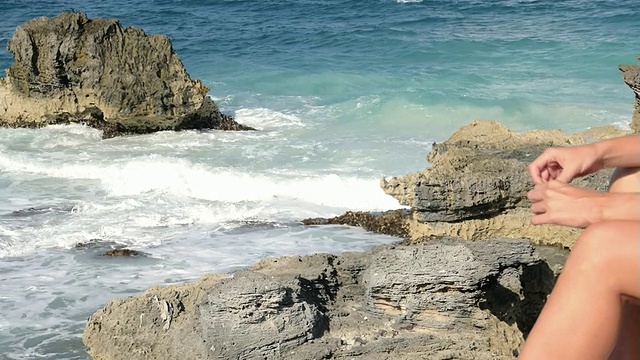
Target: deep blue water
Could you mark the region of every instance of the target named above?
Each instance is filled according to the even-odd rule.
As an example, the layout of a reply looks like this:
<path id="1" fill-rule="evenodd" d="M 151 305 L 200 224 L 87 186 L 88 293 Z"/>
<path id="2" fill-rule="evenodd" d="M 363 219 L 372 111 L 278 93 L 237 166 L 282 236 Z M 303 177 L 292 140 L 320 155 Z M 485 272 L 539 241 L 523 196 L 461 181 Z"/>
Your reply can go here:
<path id="1" fill-rule="evenodd" d="M 491 117 L 520 129 L 537 127 L 573 130 L 619 121 L 629 114 L 631 92 L 621 84 L 617 64 L 633 63 L 638 52 L 638 10 L 633 1 L 425 1 L 405 2 L 390 0 L 344 1 L 105 1 L 89 5 L 81 1 L 1 1 L 0 10 L 4 15 L 0 31 L 0 46 L 4 44 L 16 26 L 35 16 L 51 16 L 68 9 L 85 12 L 91 17 L 116 17 L 122 24 L 141 27 L 149 33 L 166 33 L 192 76 L 201 79 L 211 87 L 213 96 L 232 99 L 222 103 L 231 111 L 248 103 L 267 106 L 286 97 L 313 98 L 316 105 L 333 105 L 361 97 L 376 96 L 380 98 L 379 108 L 388 106 L 390 112 L 405 105 L 416 108 L 422 124 L 434 121 L 449 131 L 475 117 Z M 390 122 L 410 126 L 412 131 L 426 128 L 403 123 L 407 119 L 378 116 L 373 119 L 368 115 L 348 114 L 348 118 L 337 117 L 336 121 L 354 123 L 356 128 Z M 5 68 L 11 63 L 10 54 L 0 51 L 0 67 Z M 457 114 L 455 109 L 467 109 L 469 113 Z M 439 139 L 447 133 L 438 131 Z"/>

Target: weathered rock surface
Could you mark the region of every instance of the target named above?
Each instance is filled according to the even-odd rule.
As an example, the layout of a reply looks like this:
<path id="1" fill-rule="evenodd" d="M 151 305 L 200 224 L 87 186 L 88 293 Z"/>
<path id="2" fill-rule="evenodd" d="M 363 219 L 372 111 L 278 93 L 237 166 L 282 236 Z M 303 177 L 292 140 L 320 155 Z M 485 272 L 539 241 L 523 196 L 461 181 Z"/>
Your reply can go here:
<path id="1" fill-rule="evenodd" d="M 636 65 L 620 65 L 619 69 L 622 73 L 624 82 L 631 88 L 634 93 L 635 99 L 634 107 L 631 124 L 630 125 L 633 130 L 637 132 L 640 131 L 640 84 L 639 65 L 635 64 Z M 636 58 L 640 61 L 640 55 Z"/>
<path id="2" fill-rule="evenodd" d="M 232 275 L 210 275 L 188 285 L 151 288 L 140 296 L 112 301 L 89 318 L 83 339 L 94 359 L 453 359 L 512 359 L 532 325 L 553 282 L 553 273 L 526 240 L 492 239 L 485 242 L 468 242 L 451 238 L 444 238 L 421 244 L 380 246 L 366 253 L 348 253 L 338 256 L 323 254 L 302 257 L 298 256 L 264 260 L 252 268 Z"/>
<path id="3" fill-rule="evenodd" d="M 403 244 L 416 244 L 439 238 L 435 233 L 445 234 L 451 232 L 451 228 L 427 228 L 425 224 L 418 224 L 415 220 L 411 211 L 401 209 L 379 213 L 349 211 L 341 215 L 331 218 L 311 218 L 302 220 L 303 224 L 308 226 L 338 224 L 359 227 L 369 231 L 398 237 L 403 239 Z M 494 228 L 491 232 L 484 229 L 489 227 L 485 222 L 485 227 L 480 229 L 473 225 L 473 221 L 468 221 L 466 226 L 457 228 L 467 231 L 465 238 L 469 240 L 484 240 L 478 234 L 498 233 L 500 228 L 509 228 L 512 232 L 508 234 L 512 238 L 522 237 L 532 231 L 532 227 L 529 223 L 530 213 L 522 213 L 522 221 L 526 221 L 519 234 L 516 230 L 517 228 L 514 223 L 507 227 L 502 227 L 497 224 L 504 219 L 500 215 L 488 223 Z M 570 250 L 556 246 L 538 245 L 534 244 L 534 247 L 542 259 L 546 261 L 556 276 L 560 273 Z M 575 230 L 569 231 L 565 228 L 559 227 L 546 228 L 550 233 L 547 238 L 560 237 L 564 231 L 573 236 Z M 507 220 L 517 221 L 517 217 L 512 214 Z M 437 223 L 435 225 L 446 226 L 446 223 Z M 453 228 L 456 224 L 448 224 Z M 539 229 L 535 233 L 539 234 Z"/>
<path id="4" fill-rule="evenodd" d="M 170 41 L 165 35 L 148 35 L 141 29 L 121 26 L 116 19 L 90 19 L 83 13 L 65 12 L 54 18 L 40 17 L 18 27 L 8 45 L 8 50 L 13 54 L 15 62 L 7 69 L 7 78 L 0 78 L 0 125 L 14 127 L 41 127 L 49 124 L 84 123 L 102 130 L 105 137 L 127 134 L 137 134 L 165 130 L 206 129 L 247 130 L 252 128 L 236 123 L 230 116 L 221 113 L 211 98 L 207 96 L 209 89 L 199 81 L 191 78 L 173 49 Z"/>
<path id="5" fill-rule="evenodd" d="M 568 135 L 558 131 L 546 131 L 538 130 L 521 133 L 513 132 L 497 122 L 489 121 L 475 121 L 457 130 L 446 142 L 433 145 L 428 157 L 431 167 L 419 172 L 381 180 L 381 186 L 386 193 L 398 199 L 401 204 L 411 207 L 413 214 L 407 225 L 410 238 L 415 240 L 430 236 L 459 236 L 465 239 L 476 240 L 499 236 L 531 239 L 534 243 L 571 246 L 578 234 L 578 230 L 549 225 L 541 226 L 530 226 L 529 203 L 525 195 L 533 186 L 527 171 L 527 165 L 548 147 L 578 145 L 600 138 L 623 135 L 624 131 L 612 127 Z M 573 184 L 606 192 L 611 171 L 603 171 L 583 178 L 573 180 Z"/>
<path id="6" fill-rule="evenodd" d="M 331 218 L 310 218 L 301 220 L 303 225 L 348 225 L 362 228 L 368 231 L 388 235 L 394 236 L 407 239 L 409 235 L 407 221 L 412 214 L 408 211 L 400 209 L 377 214 L 368 212 L 349 211 L 339 216 Z"/>

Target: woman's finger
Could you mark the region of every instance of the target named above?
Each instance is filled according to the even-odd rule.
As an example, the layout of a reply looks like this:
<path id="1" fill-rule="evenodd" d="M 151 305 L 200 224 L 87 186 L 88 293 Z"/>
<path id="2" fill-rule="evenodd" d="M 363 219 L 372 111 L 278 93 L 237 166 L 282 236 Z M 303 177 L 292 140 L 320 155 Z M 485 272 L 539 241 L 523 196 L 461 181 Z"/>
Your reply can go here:
<path id="1" fill-rule="evenodd" d="M 528 192 L 527 193 L 527 199 L 532 202 L 537 202 L 541 200 L 541 196 L 539 191 L 534 188 Z"/>
<path id="2" fill-rule="evenodd" d="M 550 186 L 547 182 L 535 185 L 533 189 L 528 192 L 527 195 L 528 200 L 529 200 L 533 202 L 538 202 L 544 199 L 546 189 Z"/>
<path id="3" fill-rule="evenodd" d="M 539 168 L 536 162 L 529 164 L 527 168 L 530 175 L 534 184 L 538 184 L 543 182 L 542 178 L 541 177 L 541 168 Z"/>
<path id="4" fill-rule="evenodd" d="M 559 175 L 557 178 L 557 180 L 564 183 L 568 183 L 573 179 L 575 172 L 573 169 L 569 168 L 565 168 Z"/>
<path id="5" fill-rule="evenodd" d="M 531 224 L 535 225 L 550 224 L 551 222 L 551 220 L 548 214 L 546 213 L 542 213 L 544 214 L 540 214 L 532 216 L 531 220 Z"/>
<path id="6" fill-rule="evenodd" d="M 551 177 L 551 175 L 548 168 L 545 168 L 541 173 L 541 177 L 543 181 L 544 182 L 548 182 Z"/>
<path id="7" fill-rule="evenodd" d="M 535 214 L 542 214 L 546 212 L 546 204 L 543 202 L 535 202 L 537 203 L 533 203 L 530 208 L 531 212 Z"/>

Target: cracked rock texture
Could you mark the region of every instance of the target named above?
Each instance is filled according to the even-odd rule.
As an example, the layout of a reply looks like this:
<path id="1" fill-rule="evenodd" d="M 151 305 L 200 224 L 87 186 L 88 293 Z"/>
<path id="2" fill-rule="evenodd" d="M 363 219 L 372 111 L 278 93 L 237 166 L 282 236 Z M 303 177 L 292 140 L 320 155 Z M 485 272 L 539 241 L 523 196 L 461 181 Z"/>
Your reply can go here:
<path id="1" fill-rule="evenodd" d="M 114 300 L 92 315 L 88 321 L 83 339 L 94 359 L 421 359 L 512 359 L 523 342 L 523 335 L 529 331 L 553 283 L 554 274 L 526 240 L 497 238 L 481 242 L 469 242 L 453 238 L 443 238 L 415 245 L 385 245 L 363 253 L 346 253 L 339 256 L 324 254 L 267 259 L 249 269 L 230 275 L 209 275 L 191 284 L 153 288 L 136 297 Z"/>
<path id="2" fill-rule="evenodd" d="M 634 94 L 635 101 L 634 104 L 632 119 L 630 126 L 636 132 L 640 131 L 640 85 L 639 64 L 634 64 L 632 65 L 620 65 L 619 69 L 622 73 L 624 82 L 630 87 Z M 640 55 L 636 58 L 640 61 Z"/>
<path id="3" fill-rule="evenodd" d="M 0 125 L 12 127 L 39 127 L 51 124 L 63 124 L 79 122 L 102 130 L 105 138 L 127 134 L 138 134 L 166 130 L 205 129 L 244 130 L 252 129 L 235 122 L 230 116 L 221 113 L 217 106 L 207 94 L 209 89 L 199 81 L 191 78 L 173 49 L 170 40 L 165 35 L 147 35 L 143 30 L 133 27 L 122 27 L 116 19 L 89 19 L 84 13 L 64 12 L 53 18 L 42 17 L 31 20 L 17 28 L 7 47 L 14 57 L 14 62 L 7 71 L 7 77 L 0 79 Z"/>

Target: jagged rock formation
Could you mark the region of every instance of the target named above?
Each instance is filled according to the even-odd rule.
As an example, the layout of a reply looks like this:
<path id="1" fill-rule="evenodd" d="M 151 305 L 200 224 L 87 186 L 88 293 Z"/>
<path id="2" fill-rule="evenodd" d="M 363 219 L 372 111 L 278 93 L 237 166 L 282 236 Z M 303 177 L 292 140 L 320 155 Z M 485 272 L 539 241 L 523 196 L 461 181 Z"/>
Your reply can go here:
<path id="1" fill-rule="evenodd" d="M 624 131 L 611 128 L 593 130 L 577 134 L 567 135 L 559 131 L 544 131 L 540 130 L 517 133 L 494 121 L 475 121 L 457 130 L 445 143 L 433 144 L 428 159 L 432 166 L 420 172 L 381 180 L 381 186 L 386 193 L 398 199 L 400 203 L 412 207 L 412 217 L 407 224 L 409 237 L 414 240 L 430 236 L 458 236 L 471 240 L 484 239 L 497 236 L 530 238 L 534 243 L 541 244 L 571 246 L 579 232 L 574 229 L 550 225 L 538 226 L 530 225 L 529 203 L 525 195 L 533 186 L 526 168 L 528 164 L 549 146 L 567 146 L 581 144 L 598 138 L 622 135 Z M 573 181 L 576 185 L 603 191 L 607 189 L 610 172 L 604 171 Z"/>
<path id="2" fill-rule="evenodd" d="M 7 78 L 0 78 L 0 125 L 15 127 L 39 127 L 51 124 L 79 122 L 104 130 L 104 137 L 168 130 L 201 129 L 245 130 L 252 129 L 237 123 L 229 116 L 222 114 L 207 93 L 209 89 L 199 81 L 191 78 L 173 49 L 170 41 L 165 35 L 148 35 L 141 29 L 121 26 L 116 19 L 90 19 L 83 13 L 65 12 L 54 18 L 40 17 L 18 27 L 7 46 L 15 61 L 7 71 Z"/>
<path id="3" fill-rule="evenodd" d="M 636 65 L 620 65 L 619 69 L 622 73 L 624 82 L 631 88 L 634 93 L 635 97 L 634 109 L 630 126 L 636 132 L 640 131 L 640 82 L 639 67 L 636 63 Z M 640 55 L 636 58 L 640 61 Z"/>
<path id="4" fill-rule="evenodd" d="M 554 274 L 526 240 L 492 239 L 485 242 L 468 242 L 457 239 L 445 238 L 422 244 L 409 246 L 400 245 L 382 246 L 365 253 L 346 253 L 340 256 L 321 254 L 301 257 L 296 256 L 264 260 L 252 268 L 232 275 L 209 275 L 191 284 L 153 288 L 136 297 L 112 301 L 89 318 L 83 338 L 93 359 L 347 359 L 513 359 L 534 321 L 553 283 Z"/>

